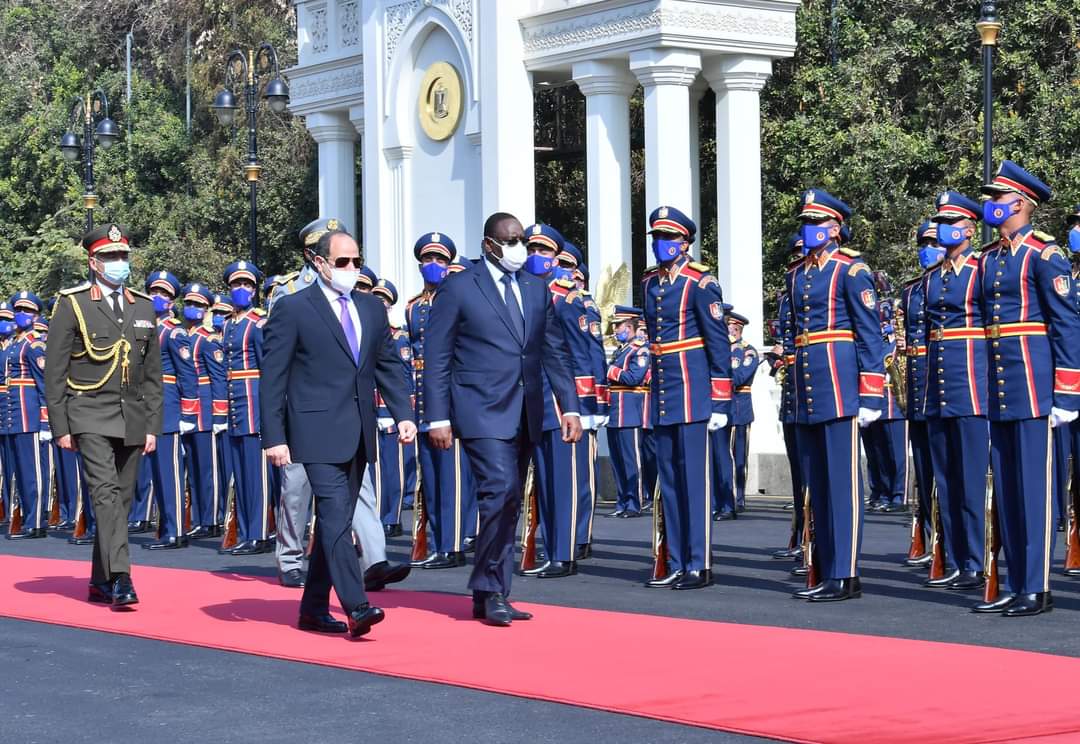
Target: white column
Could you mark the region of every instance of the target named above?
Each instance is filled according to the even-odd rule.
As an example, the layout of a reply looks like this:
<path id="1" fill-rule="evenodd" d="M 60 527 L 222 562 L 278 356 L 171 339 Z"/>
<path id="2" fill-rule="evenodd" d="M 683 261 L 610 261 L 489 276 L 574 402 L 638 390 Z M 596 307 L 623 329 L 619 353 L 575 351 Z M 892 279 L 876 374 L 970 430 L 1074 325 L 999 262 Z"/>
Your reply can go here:
<path id="1" fill-rule="evenodd" d="M 330 111 L 310 114 L 306 117 L 306 125 L 312 137 L 318 144 L 318 180 L 320 217 L 332 217 L 340 219 L 351 229 L 355 229 L 356 219 L 355 169 L 354 163 L 357 132 L 347 113 Z"/>
<path id="2" fill-rule="evenodd" d="M 407 144 L 386 148 L 385 155 L 391 172 L 390 192 L 383 203 L 390 224 L 383 224 L 383 234 L 387 242 L 377 248 L 379 256 L 378 273 L 398 280 L 399 295 L 407 299 L 412 296 L 420 280 L 410 251 L 414 240 L 411 213 L 411 163 L 413 148 Z M 405 260 L 406 251 L 410 261 Z"/>
<path id="3" fill-rule="evenodd" d="M 674 49 L 651 49 L 631 53 L 630 68 L 644 87 L 644 106 L 646 162 L 646 214 L 662 204 L 675 207 L 685 212 L 692 211 L 690 147 L 689 87 L 694 81 L 700 69 L 700 55 L 696 52 Z"/>
<path id="4" fill-rule="evenodd" d="M 605 279 L 625 265 L 627 273 L 632 273 L 629 98 L 637 87 L 637 81 L 629 72 L 625 61 L 593 61 L 574 64 L 572 72 L 573 78 L 586 98 L 586 153 L 588 250 L 596 297 L 603 296 Z M 632 296 L 630 289 L 632 282 L 627 284 L 627 291 L 614 300 L 620 304 L 630 304 Z"/>
<path id="5" fill-rule="evenodd" d="M 690 159 L 691 165 L 691 197 L 692 203 L 690 215 L 698 225 L 699 231 L 703 230 L 701 204 L 701 172 L 700 149 L 700 104 L 702 99 L 709 87 L 708 82 L 702 77 L 698 77 L 690 87 L 689 104 Z M 700 259 L 702 245 L 699 239 L 693 246 L 693 254 Z"/>

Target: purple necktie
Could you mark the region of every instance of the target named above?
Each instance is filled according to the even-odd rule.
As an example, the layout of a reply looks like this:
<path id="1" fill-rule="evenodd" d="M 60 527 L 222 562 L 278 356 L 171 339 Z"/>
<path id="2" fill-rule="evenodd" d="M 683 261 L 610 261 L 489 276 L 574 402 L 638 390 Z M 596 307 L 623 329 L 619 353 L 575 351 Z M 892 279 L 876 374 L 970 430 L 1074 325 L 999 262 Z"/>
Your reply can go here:
<path id="1" fill-rule="evenodd" d="M 358 364 L 358 358 L 359 346 L 356 333 L 348 307 L 349 297 L 344 294 L 337 299 L 340 304 L 340 320 L 344 334 L 350 349 L 355 364 Z"/>

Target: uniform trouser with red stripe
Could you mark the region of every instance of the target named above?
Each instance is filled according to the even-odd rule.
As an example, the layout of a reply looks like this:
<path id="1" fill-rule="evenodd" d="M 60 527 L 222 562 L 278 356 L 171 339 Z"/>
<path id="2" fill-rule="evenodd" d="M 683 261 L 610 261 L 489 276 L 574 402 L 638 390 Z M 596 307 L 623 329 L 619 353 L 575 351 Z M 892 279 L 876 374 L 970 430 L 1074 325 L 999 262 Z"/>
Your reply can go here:
<path id="1" fill-rule="evenodd" d="M 991 457 L 998 522 L 1001 532 L 1001 541 L 1008 567 L 1009 592 L 1022 594 L 1048 592 L 1050 567 L 1056 533 L 1053 521 L 1053 452 L 1051 428 L 1047 417 L 1010 421 L 990 421 Z"/>
<path id="2" fill-rule="evenodd" d="M 554 561 L 573 561 L 578 537 L 579 512 L 583 502 L 583 493 L 588 496 L 591 463 L 589 458 L 590 442 L 586 435 L 577 443 L 563 442 L 561 428 L 543 431 L 540 442 L 534 447 L 534 460 L 539 518 L 548 559 Z"/>
<path id="3" fill-rule="evenodd" d="M 182 435 L 185 456 L 192 501 L 192 527 L 217 525 L 216 519 L 222 494 L 218 478 L 219 470 L 217 449 L 212 431 L 196 431 Z"/>
<path id="4" fill-rule="evenodd" d="M 181 435 L 175 432 L 158 435 L 156 448 L 149 458 L 152 475 L 154 498 L 159 514 L 158 532 L 160 540 L 177 537 L 182 533 L 184 512 L 185 463 L 181 450 Z"/>
<path id="5" fill-rule="evenodd" d="M 711 569 L 711 503 L 712 498 L 711 443 L 706 421 L 684 424 L 654 426 L 665 533 L 669 549 L 669 568 L 673 571 L 683 571 Z"/>
<path id="6" fill-rule="evenodd" d="M 1080 476 L 1080 419 L 1054 428 L 1054 444 L 1055 448 L 1054 475 L 1055 502 L 1056 508 L 1055 518 L 1060 519 L 1067 517 L 1070 504 L 1070 456 L 1072 485 L 1074 490 L 1080 487 L 1078 480 Z"/>
<path id="7" fill-rule="evenodd" d="M 712 503 L 711 508 L 713 512 L 733 512 L 735 507 L 734 488 L 734 468 L 732 456 L 733 431 L 734 426 L 730 425 L 709 433 L 712 488 Z"/>
<path id="8" fill-rule="evenodd" d="M 14 481 L 15 475 L 14 455 L 12 450 L 11 435 L 4 434 L 0 436 L 0 481 L 2 481 L 2 497 L 9 517 L 13 503 L 13 497 L 16 492 Z"/>
<path id="9" fill-rule="evenodd" d="M 220 493 L 216 515 L 216 524 L 223 525 L 225 520 L 225 514 L 227 507 L 227 498 L 230 488 L 234 486 L 234 472 L 231 441 L 231 437 L 225 432 L 220 432 L 214 436 L 217 454 L 218 470 L 218 477 Z"/>
<path id="10" fill-rule="evenodd" d="M 238 541 L 266 541 L 269 537 L 269 524 L 271 509 L 271 493 L 275 486 L 275 473 L 265 456 L 259 435 L 229 435 L 236 497 Z"/>
<path id="11" fill-rule="evenodd" d="M 641 470 L 643 483 L 644 505 L 651 503 L 655 495 L 658 481 L 658 470 L 656 458 L 656 447 L 654 431 L 651 427 L 643 427 L 641 431 Z"/>
<path id="12" fill-rule="evenodd" d="M 386 525 L 396 525 L 401 523 L 401 513 L 405 496 L 414 492 L 418 468 L 416 443 L 403 444 L 398 441 L 397 429 L 391 432 L 378 432 L 378 456 L 374 465 L 376 473 L 374 480 L 377 506 L 382 523 Z"/>
<path id="13" fill-rule="evenodd" d="M 931 496 L 934 483 L 934 475 L 928 425 L 926 420 L 908 420 L 908 434 L 911 447 L 915 483 L 918 495 L 918 507 L 921 514 L 925 540 L 930 538 L 932 529 L 932 503 Z"/>
<path id="14" fill-rule="evenodd" d="M 928 418 L 927 424 L 944 541 L 946 569 L 982 572 L 985 552 L 985 512 L 986 482 L 990 455 L 989 430 L 985 416 L 965 416 L 952 418 Z"/>
<path id="15" fill-rule="evenodd" d="M 613 428 L 609 426 L 606 431 L 612 468 L 616 489 L 616 511 L 624 511 L 632 513 L 640 512 L 643 501 L 643 485 L 641 469 L 641 427 L 627 427 Z"/>
<path id="16" fill-rule="evenodd" d="M 793 500 L 793 532 L 796 536 L 796 544 L 800 544 L 802 534 L 804 527 L 804 496 L 805 480 L 802 474 L 802 466 L 799 456 L 796 425 L 792 423 L 783 423 L 782 430 L 791 477 Z"/>
<path id="17" fill-rule="evenodd" d="M 741 508 L 745 506 L 745 493 L 747 477 L 747 470 L 750 424 L 738 424 L 732 426 L 732 450 L 735 503 L 736 507 Z"/>
<path id="18" fill-rule="evenodd" d="M 154 502 L 151 496 L 153 485 L 151 457 L 147 456 L 140 459 L 138 474 L 129 514 L 129 521 L 150 521 Z"/>
<path id="19" fill-rule="evenodd" d="M 587 475 L 583 483 L 583 487 L 578 490 L 578 504 L 576 528 L 576 545 L 588 545 L 591 540 L 595 503 L 597 472 L 596 468 L 598 447 L 598 434 L 596 430 L 585 430 L 581 440 L 581 444 L 588 463 Z"/>
<path id="20" fill-rule="evenodd" d="M 801 424 L 797 426 L 798 448 L 802 469 L 809 491 L 814 524 L 816 557 L 822 579 L 843 579 L 858 575 L 858 555 L 861 548 L 862 526 L 864 511 L 858 428 L 853 416 L 813 424 Z"/>
<path id="21" fill-rule="evenodd" d="M 421 486 L 428 520 L 431 527 L 435 552 L 459 552 L 463 550 L 465 538 L 474 536 L 477 528 L 477 507 L 475 487 L 468 458 L 460 440 L 455 438 L 451 447 L 445 450 L 435 448 L 430 445 L 426 436 L 420 436 L 419 457 L 421 473 Z"/>
<path id="22" fill-rule="evenodd" d="M 906 489 L 907 471 L 905 421 L 901 419 L 878 420 L 860 430 L 866 452 L 871 502 L 894 504 L 902 504 Z"/>
<path id="23" fill-rule="evenodd" d="M 38 432 L 11 434 L 11 451 L 14 457 L 15 481 L 20 500 L 24 529 L 40 529 L 47 527 L 48 515 L 48 501 L 51 482 L 47 452 L 40 442 Z"/>

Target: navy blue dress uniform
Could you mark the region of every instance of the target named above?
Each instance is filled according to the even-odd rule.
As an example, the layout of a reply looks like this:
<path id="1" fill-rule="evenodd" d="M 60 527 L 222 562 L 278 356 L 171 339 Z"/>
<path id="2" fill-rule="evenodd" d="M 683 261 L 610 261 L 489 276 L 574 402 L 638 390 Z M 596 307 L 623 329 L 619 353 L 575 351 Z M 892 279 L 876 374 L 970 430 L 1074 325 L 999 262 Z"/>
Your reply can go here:
<path id="1" fill-rule="evenodd" d="M 1065 529 L 1065 516 L 1068 512 L 1069 500 L 1068 488 L 1071 456 L 1073 478 L 1080 478 L 1080 418 L 1066 425 L 1060 425 L 1054 429 L 1055 459 L 1055 496 L 1058 518 L 1058 532 Z M 1067 219 L 1068 238 L 1066 242 L 1067 252 L 1071 262 L 1071 275 L 1074 300 L 1080 313 L 1080 205 L 1076 205 Z M 1066 573 L 1070 575 L 1080 575 L 1074 568 Z"/>
<path id="2" fill-rule="evenodd" d="M 712 490 L 711 508 L 713 521 L 731 520 L 737 518 L 735 506 L 734 483 L 733 442 L 733 429 L 730 415 L 726 427 L 709 431 L 712 478 L 711 486 Z M 722 305 L 723 317 L 722 325 L 726 330 L 726 318 L 733 309 L 732 305 L 725 303 Z M 733 394 L 732 410 L 734 408 L 734 392 Z M 732 365 L 733 377 L 736 368 Z"/>
<path id="3" fill-rule="evenodd" d="M 889 378 L 884 388 L 885 396 L 881 417 L 864 428 L 860 432 L 867 457 L 867 474 L 870 488 L 869 509 L 890 512 L 903 510 L 908 478 L 906 413 L 900 403 L 898 391 L 894 388 L 894 380 Z M 895 334 L 895 327 L 891 321 L 882 325 L 882 335 L 885 346 L 884 367 L 888 367 L 893 364 L 899 352 Z"/>
<path id="4" fill-rule="evenodd" d="M 805 479 L 802 473 L 796 431 L 794 368 L 795 356 L 793 323 L 795 318 L 791 312 L 791 296 L 786 290 L 778 293 L 778 319 L 782 357 L 782 368 L 780 420 L 792 485 L 793 507 L 792 534 L 787 548 L 773 552 L 775 558 L 793 558 L 801 555 L 802 534 L 804 529 Z M 790 277 L 803 263 L 803 240 L 796 234 L 789 237 L 787 246 L 790 260 L 785 271 L 785 286 L 790 286 Z"/>
<path id="5" fill-rule="evenodd" d="M 225 411 L 226 415 L 225 428 L 214 437 L 217 454 L 220 495 L 214 524 L 224 525 L 227 503 L 227 495 L 234 486 L 231 443 L 228 431 L 229 402 L 228 397 L 228 370 L 226 365 L 222 371 L 225 381 Z M 224 355 L 224 343 L 223 334 L 226 321 L 235 312 L 230 296 L 215 292 L 211 309 L 211 329 L 219 336 Z"/>
<path id="6" fill-rule="evenodd" d="M 1080 407 L 1080 318 L 1072 294 L 1070 267 L 1051 237 L 1034 231 L 1030 224 L 1004 227 L 1016 207 L 1025 214 L 1021 199 L 1034 208 L 1052 196 L 1048 185 L 1007 159 L 991 182 L 982 188 L 992 199 L 984 204 L 984 220 L 1000 228 L 1001 238 L 987 247 L 980 258 L 982 295 L 989 343 L 988 378 L 988 412 L 995 499 L 1008 571 L 1009 593 L 997 602 L 975 608 L 984 611 L 1001 611 L 1010 616 L 1036 614 L 1053 607 L 1049 587 L 1049 572 L 1055 534 L 1052 522 L 1052 468 L 1051 421 L 1069 421 Z"/>
<path id="7" fill-rule="evenodd" d="M 658 468 L 656 458 L 656 450 L 651 411 L 652 406 L 651 363 L 650 358 L 650 385 L 646 386 L 644 397 L 641 433 L 643 496 L 642 512 L 650 512 L 657 492 L 658 476 Z M 648 349 L 651 344 L 649 339 L 644 317 L 639 322 L 636 336 Z"/>
<path id="8" fill-rule="evenodd" d="M 978 203 L 957 192 L 948 190 L 936 198 L 937 241 L 948 254 L 925 273 L 924 290 L 927 317 L 926 334 L 920 342 L 927 347 L 927 372 L 923 400 L 943 535 L 946 576 L 928 581 L 927 585 L 966 589 L 981 587 L 984 557 L 985 497 L 989 458 L 986 318 L 983 297 L 983 268 L 965 233 L 965 223 L 973 236 L 982 209 Z"/>
<path id="9" fill-rule="evenodd" d="M 130 534 L 138 534 L 147 532 L 151 529 L 155 511 L 155 501 L 153 495 L 153 471 L 151 458 L 148 456 L 141 458 L 138 468 L 135 488 L 129 512 L 128 530 Z"/>
<path id="10" fill-rule="evenodd" d="M 41 300 L 32 292 L 22 291 L 13 296 L 9 302 L 14 312 L 15 334 L 6 353 L 6 375 L 8 390 L 6 415 L 11 455 L 14 461 L 14 476 L 22 511 L 23 531 L 9 535 L 12 539 L 45 537 L 46 533 L 51 482 L 51 448 L 47 441 L 51 438 L 46 405 L 44 372 L 45 364 L 45 343 L 33 326 L 34 319 L 44 309 Z"/>
<path id="11" fill-rule="evenodd" d="M 265 313 L 251 306 L 255 295 L 244 287 L 235 287 L 230 293 L 235 313 L 224 322 L 223 340 L 229 404 L 228 433 L 236 499 L 237 545 L 228 551 L 235 556 L 272 551 L 270 537 L 276 474 L 266 458 L 260 439 L 259 393 Z M 225 269 L 223 278 L 227 287 L 236 280 L 245 279 L 258 286 L 262 275 L 256 266 L 246 260 L 232 263 Z"/>
<path id="12" fill-rule="evenodd" d="M 377 460 L 374 464 L 374 480 L 377 507 L 388 537 L 401 535 L 401 515 L 404 504 L 412 501 L 418 477 L 417 445 L 415 441 L 405 445 L 398 441 L 397 428 L 381 394 L 376 390 L 377 415 L 380 425 Z M 391 326 L 391 334 L 396 356 L 408 371 L 410 381 L 414 386 L 412 347 L 407 330 Z M 391 307 L 396 304 L 399 298 L 396 288 L 390 281 L 381 278 L 371 292 Z M 412 402 L 415 410 L 415 394 Z"/>
<path id="13" fill-rule="evenodd" d="M 731 406 L 731 345 L 723 321 L 723 300 L 720 284 L 703 265 L 691 262 L 683 250 L 696 237 L 696 224 L 675 207 L 661 206 L 651 213 L 649 221 L 653 252 L 660 265 L 646 271 L 642 280 L 645 317 L 651 342 L 652 368 L 652 413 L 666 538 L 669 551 L 670 575 L 648 582 L 648 586 L 693 589 L 711 584 L 711 463 L 709 431 L 725 427 Z"/>
<path id="14" fill-rule="evenodd" d="M 3 500 L 5 520 L 10 518 L 13 503 L 12 495 L 14 491 L 14 469 L 13 458 L 10 453 L 10 440 L 6 413 L 8 405 L 9 388 L 7 381 L 7 352 L 15 331 L 13 312 L 9 303 L 5 301 L 0 303 L 0 496 Z"/>
<path id="15" fill-rule="evenodd" d="M 872 272 L 857 252 L 837 245 L 839 226 L 850 217 L 850 207 L 821 189 L 804 192 L 799 218 L 804 221 L 800 233 L 808 252 L 803 262 L 787 275 L 790 304 L 790 331 L 795 352 L 793 373 L 798 449 L 814 515 L 816 560 L 823 583 L 795 594 L 813 601 L 837 601 L 861 595 L 857 561 L 861 542 L 863 513 L 862 479 L 859 467 L 858 424 L 871 421 L 884 405 L 884 352 Z"/>
<path id="16" fill-rule="evenodd" d="M 939 261 L 945 252 L 936 245 L 937 225 L 930 221 L 924 221 L 917 229 L 918 259 L 922 272 L 905 283 L 901 291 L 899 308 L 904 324 L 905 385 L 907 394 L 906 410 L 914 476 L 926 544 L 930 538 L 932 509 L 933 469 L 926 416 L 924 408 L 929 366 L 926 347 L 927 317 L 925 294 L 925 281 L 928 269 Z M 930 555 L 912 556 L 912 565 L 923 565 Z"/>
<path id="17" fill-rule="evenodd" d="M 606 373 L 609 389 L 609 419 L 607 425 L 607 438 L 616 490 L 616 504 L 613 516 L 630 518 L 639 516 L 646 500 L 646 490 L 643 470 L 642 431 L 646 413 L 646 399 L 651 381 L 651 361 L 647 341 L 631 331 L 624 337 L 616 337 L 620 345 L 614 353 Z M 635 324 L 643 318 L 643 311 L 637 307 L 615 306 L 611 320 L 616 326 L 628 320 Z"/>
<path id="18" fill-rule="evenodd" d="M 474 481 L 465 450 L 456 436 L 451 449 L 443 450 L 432 447 L 427 436 L 420 436 L 418 450 L 420 469 L 420 486 L 432 534 L 434 550 L 419 565 L 429 568 L 447 568 L 465 565 L 465 540 L 475 535 L 478 516 Z M 446 277 L 448 269 L 426 268 L 435 257 L 452 264 L 458 253 L 452 239 L 443 233 L 431 232 L 421 236 L 414 245 L 414 254 L 425 282 L 425 289 L 409 301 L 405 310 L 406 326 L 411 344 L 415 384 L 416 413 L 421 434 L 430 431 L 430 422 L 426 415 L 423 381 L 425 334 L 431 318 L 432 305 L 438 286 Z"/>
<path id="19" fill-rule="evenodd" d="M 733 391 L 731 413 L 729 420 L 734 481 L 735 508 L 738 512 L 745 508 L 745 495 L 750 428 L 754 420 L 754 415 L 751 391 L 756 372 L 761 360 L 756 349 L 741 338 L 732 343 L 731 371 Z M 742 329 L 748 322 L 746 317 L 730 311 L 727 316 L 729 323 L 734 322 Z"/>
<path id="20" fill-rule="evenodd" d="M 220 523 L 217 516 L 222 512 L 225 493 L 220 477 L 220 468 L 217 440 L 227 429 L 228 407 L 227 383 L 221 334 L 208 323 L 210 310 L 214 301 L 213 295 L 205 284 L 191 283 L 180 289 L 191 347 L 191 358 L 197 380 L 198 403 L 194 430 L 183 435 L 183 439 L 192 503 L 192 529 L 188 534 L 189 539 L 221 536 Z"/>

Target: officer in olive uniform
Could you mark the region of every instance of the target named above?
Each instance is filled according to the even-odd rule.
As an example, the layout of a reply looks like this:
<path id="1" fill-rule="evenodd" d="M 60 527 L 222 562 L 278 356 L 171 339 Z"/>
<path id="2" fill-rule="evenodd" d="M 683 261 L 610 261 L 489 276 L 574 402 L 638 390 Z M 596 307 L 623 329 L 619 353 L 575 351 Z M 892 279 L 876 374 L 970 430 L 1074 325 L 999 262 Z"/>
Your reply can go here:
<path id="1" fill-rule="evenodd" d="M 154 451 L 162 425 L 163 396 L 160 353 L 156 331 L 156 317 L 149 297 L 124 286 L 129 272 L 129 237 L 117 224 L 106 224 L 88 233 L 83 240 L 94 280 L 61 293 L 52 321 L 45 368 L 46 394 L 50 426 L 59 445 L 65 449 L 77 448 L 81 454 L 97 520 L 89 600 L 120 606 L 138 602 L 131 576 L 126 522 L 138 467 L 143 454 Z"/>

